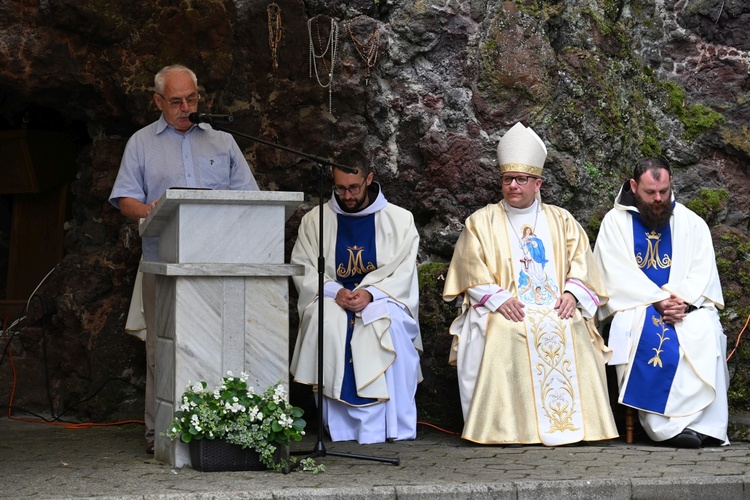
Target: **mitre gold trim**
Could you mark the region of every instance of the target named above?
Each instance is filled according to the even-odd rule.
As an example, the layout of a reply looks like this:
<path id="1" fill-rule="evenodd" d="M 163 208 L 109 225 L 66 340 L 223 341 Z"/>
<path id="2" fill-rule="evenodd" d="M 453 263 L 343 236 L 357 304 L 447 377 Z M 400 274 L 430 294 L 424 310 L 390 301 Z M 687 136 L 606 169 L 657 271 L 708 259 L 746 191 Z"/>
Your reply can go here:
<path id="1" fill-rule="evenodd" d="M 538 177 L 542 177 L 543 168 L 541 167 L 526 164 L 514 163 L 507 163 L 500 165 L 500 173 L 502 174 L 508 172 L 519 172 Z"/>

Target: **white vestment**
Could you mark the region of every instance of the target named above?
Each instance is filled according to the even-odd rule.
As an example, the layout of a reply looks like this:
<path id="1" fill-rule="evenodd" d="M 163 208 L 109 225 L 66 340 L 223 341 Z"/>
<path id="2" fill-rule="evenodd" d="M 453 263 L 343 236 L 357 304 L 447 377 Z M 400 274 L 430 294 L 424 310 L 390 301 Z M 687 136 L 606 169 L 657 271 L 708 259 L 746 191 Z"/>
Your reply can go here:
<path id="1" fill-rule="evenodd" d="M 717 439 L 727 445 L 728 408 L 727 399 L 728 374 L 726 363 L 726 339 L 720 323 L 717 309 L 723 308 L 723 299 L 710 232 L 705 222 L 682 204 L 676 203 L 671 223 L 672 248 L 669 280 L 662 288 L 652 282 L 638 266 L 635 254 L 632 216 L 626 210 L 635 208 L 621 204 L 623 196 L 622 190 L 615 201 L 615 207 L 603 219 L 597 239 L 594 254 L 600 265 L 610 299 L 599 311 L 599 319 L 605 322 L 611 321 L 609 345 L 614 351 L 612 364 L 617 363 L 621 403 L 646 317 L 647 306 L 674 295 L 699 309 L 689 313 L 683 321 L 674 326 L 679 342 L 679 361 L 664 412 L 660 413 L 639 411 L 640 421 L 649 437 L 657 442 L 672 438 L 687 428 Z"/>
<path id="2" fill-rule="evenodd" d="M 419 357 L 422 345 L 418 324 L 418 309 L 419 297 L 416 264 L 419 238 L 411 213 L 386 201 L 379 191 L 374 202 L 360 212 L 353 214 L 343 212 L 334 197 L 324 207 L 324 251 L 325 265 L 323 394 L 324 398 L 323 416 L 333 441 L 356 440 L 362 444 L 380 442 L 390 439 L 413 439 L 416 435 L 416 385 L 422 380 Z M 374 300 L 360 313 L 356 313 L 351 345 L 357 396 L 378 400 L 367 406 L 353 406 L 344 402 L 341 397 L 344 374 L 347 327 L 347 313 L 335 303 L 335 295 L 342 286 L 337 282 L 336 263 L 336 245 L 339 213 L 352 218 L 375 213 L 377 265 L 354 289 L 368 289 Z M 303 217 L 290 262 L 305 266 L 305 275 L 293 278 L 299 293 L 298 306 L 300 325 L 290 370 L 296 382 L 317 386 L 318 320 L 318 301 L 319 207 L 315 208 Z"/>

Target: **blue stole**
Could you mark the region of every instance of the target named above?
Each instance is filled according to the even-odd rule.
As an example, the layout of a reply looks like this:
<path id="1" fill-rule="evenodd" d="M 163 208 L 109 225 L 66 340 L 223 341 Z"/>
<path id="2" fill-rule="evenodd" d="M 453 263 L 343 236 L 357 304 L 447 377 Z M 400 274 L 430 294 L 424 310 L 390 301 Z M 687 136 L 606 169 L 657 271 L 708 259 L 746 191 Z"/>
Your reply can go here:
<path id="1" fill-rule="evenodd" d="M 650 305 L 646 311 L 646 316 L 622 402 L 626 405 L 656 413 L 663 414 L 665 409 L 679 360 L 679 342 L 674 328 L 664 322 L 654 306 Z M 672 248 L 671 229 L 668 223 L 659 233 L 643 226 L 639 213 L 631 212 L 633 222 L 634 252 L 638 265 L 650 280 L 660 287 L 669 281 Z"/>
<path id="2" fill-rule="evenodd" d="M 377 268 L 376 238 L 375 227 L 375 214 L 359 217 L 337 214 L 338 224 L 335 255 L 336 273 L 337 281 L 349 290 L 353 290 L 363 279 L 365 275 Z M 345 363 L 341 394 L 341 400 L 353 405 L 361 406 L 371 404 L 378 400 L 374 398 L 363 398 L 357 395 L 356 383 L 352 359 L 351 342 L 355 320 L 355 313 L 347 310 L 347 330 L 345 348 Z"/>

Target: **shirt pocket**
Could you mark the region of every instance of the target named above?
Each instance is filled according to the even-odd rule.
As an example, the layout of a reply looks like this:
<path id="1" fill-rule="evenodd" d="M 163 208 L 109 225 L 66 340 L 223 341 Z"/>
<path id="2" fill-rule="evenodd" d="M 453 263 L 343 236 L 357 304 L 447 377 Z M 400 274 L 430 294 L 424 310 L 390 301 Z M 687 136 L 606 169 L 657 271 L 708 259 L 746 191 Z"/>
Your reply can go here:
<path id="1" fill-rule="evenodd" d="M 226 190 L 230 189 L 230 183 L 231 163 L 229 155 L 217 155 L 207 158 L 200 158 L 198 162 L 200 173 L 201 187 L 219 190 Z"/>

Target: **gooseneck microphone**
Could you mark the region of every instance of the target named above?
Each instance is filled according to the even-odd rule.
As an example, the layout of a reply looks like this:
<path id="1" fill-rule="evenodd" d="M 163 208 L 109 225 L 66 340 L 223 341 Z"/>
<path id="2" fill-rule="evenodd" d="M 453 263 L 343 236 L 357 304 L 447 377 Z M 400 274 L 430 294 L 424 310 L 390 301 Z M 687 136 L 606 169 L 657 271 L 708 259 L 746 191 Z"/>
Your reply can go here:
<path id="1" fill-rule="evenodd" d="M 190 122 L 198 124 L 199 123 L 207 123 L 211 124 L 216 123 L 232 123 L 234 119 L 232 115 L 224 114 L 220 114 L 202 113 L 194 112 L 189 114 L 188 118 Z"/>

